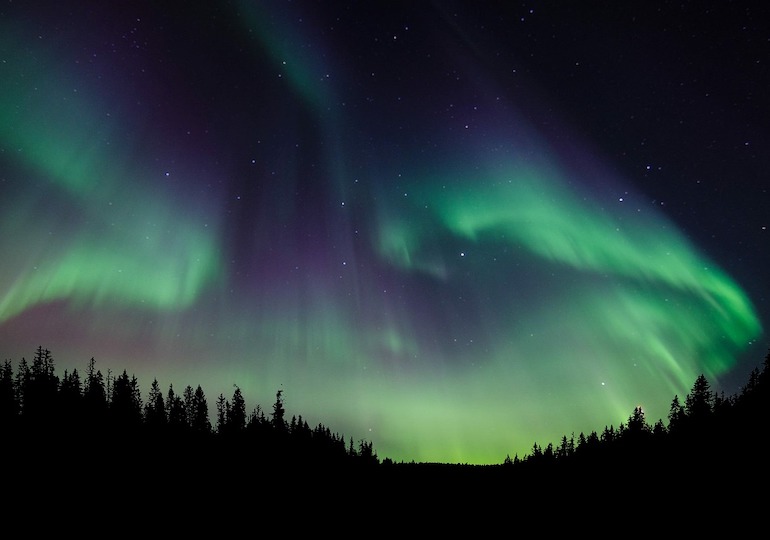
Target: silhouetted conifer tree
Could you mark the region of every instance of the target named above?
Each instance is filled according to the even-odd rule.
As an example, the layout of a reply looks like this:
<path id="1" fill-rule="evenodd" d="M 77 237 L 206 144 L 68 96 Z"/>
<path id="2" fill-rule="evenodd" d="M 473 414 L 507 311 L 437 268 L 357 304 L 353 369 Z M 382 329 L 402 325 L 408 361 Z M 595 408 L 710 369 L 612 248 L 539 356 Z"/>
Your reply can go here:
<path id="1" fill-rule="evenodd" d="M 239 433 L 244 431 L 246 426 L 246 416 L 245 401 L 240 388 L 236 385 L 234 385 L 235 389 L 233 393 L 232 401 L 229 405 L 227 423 L 228 427 L 232 432 Z"/>
<path id="2" fill-rule="evenodd" d="M 38 346 L 32 364 L 32 371 L 34 375 L 50 378 L 55 377 L 55 370 L 54 361 L 50 350 L 45 349 L 41 346 Z"/>
<path id="3" fill-rule="evenodd" d="M 536 462 L 537 463 L 542 461 L 543 455 L 543 451 L 541 446 L 536 442 L 535 442 L 528 457 L 528 461 Z"/>
<path id="4" fill-rule="evenodd" d="M 173 384 L 170 384 L 166 400 L 166 405 L 169 429 L 172 434 L 179 434 L 184 433 L 188 430 L 187 415 L 183 399 L 173 391 Z"/>
<path id="5" fill-rule="evenodd" d="M 281 432 L 287 430 L 287 425 L 285 419 L 285 412 L 283 396 L 283 390 L 279 389 L 276 394 L 276 400 L 273 406 L 273 425 L 275 429 Z"/>
<path id="6" fill-rule="evenodd" d="M 705 376 L 701 373 L 696 379 L 690 392 L 686 397 L 685 402 L 685 410 L 688 420 L 701 421 L 705 420 L 713 412 L 713 395 L 710 389 L 710 385 Z"/>
<path id="7" fill-rule="evenodd" d="M 194 432 L 200 434 L 209 434 L 211 431 L 211 423 L 210 425 L 208 406 L 204 391 L 200 385 L 198 385 L 193 395 L 191 403 L 191 412 L 189 413 L 191 417 L 191 427 Z"/>
<path id="8" fill-rule="evenodd" d="M 144 407 L 144 423 L 150 430 L 155 432 L 164 430 L 167 426 L 168 420 L 165 403 L 158 381 L 154 379 L 150 387 L 148 395 L 147 402 Z"/>
<path id="9" fill-rule="evenodd" d="M 16 396 L 12 364 L 10 360 L 5 360 L 3 365 L 0 369 L 0 422 L 5 422 L 4 426 L 8 426 L 11 421 L 15 422 L 19 413 Z"/>
<path id="10" fill-rule="evenodd" d="M 107 396 L 104 377 L 99 369 L 98 371 L 95 366 L 95 360 L 92 356 L 88 364 L 84 383 L 83 396 L 83 406 L 89 421 L 92 426 L 97 426 L 103 429 L 106 420 L 107 404 Z"/>
<path id="11" fill-rule="evenodd" d="M 115 378 L 112 388 L 112 397 L 110 401 L 110 415 L 113 422 L 118 429 L 133 429 L 137 428 L 142 424 L 143 416 L 142 404 L 138 382 L 135 377 L 129 377 L 124 369 L 122 374 Z"/>
<path id="12" fill-rule="evenodd" d="M 220 393 L 217 399 L 216 404 L 217 416 L 216 427 L 216 431 L 220 434 L 225 434 L 227 431 L 227 424 L 229 404 L 223 394 Z"/>
<path id="13" fill-rule="evenodd" d="M 644 412 L 641 406 L 637 406 L 629 417 L 625 434 L 632 437 L 638 437 L 646 435 L 650 432 L 650 426 L 647 424 Z"/>
<path id="14" fill-rule="evenodd" d="M 668 428 L 669 432 L 676 433 L 681 427 L 686 415 L 684 407 L 680 402 L 678 395 L 675 395 L 671 403 L 668 415 Z"/>
<path id="15" fill-rule="evenodd" d="M 560 444 L 556 450 L 556 457 L 559 459 L 566 459 L 570 457 L 574 452 L 575 448 L 574 435 L 568 439 L 566 435 L 563 435 Z"/>

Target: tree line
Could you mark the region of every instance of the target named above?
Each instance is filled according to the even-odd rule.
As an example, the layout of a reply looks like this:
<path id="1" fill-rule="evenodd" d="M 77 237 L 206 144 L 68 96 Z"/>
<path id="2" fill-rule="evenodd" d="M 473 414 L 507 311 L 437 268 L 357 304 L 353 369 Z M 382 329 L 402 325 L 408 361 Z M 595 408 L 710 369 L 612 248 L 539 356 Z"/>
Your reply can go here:
<path id="1" fill-rule="evenodd" d="M 702 374 L 697 377 L 690 390 L 683 398 L 676 394 L 671 401 L 667 418 L 650 423 L 641 407 L 636 407 L 626 421 L 617 426 L 609 425 L 599 432 L 564 435 L 557 444 L 549 443 L 544 446 L 535 443 L 526 456 L 506 456 L 502 467 L 517 471 L 521 477 L 548 477 L 563 481 L 568 478 L 584 480 L 597 477 L 597 473 L 614 476 L 632 473 L 638 479 L 668 478 L 671 482 L 675 481 L 704 486 L 721 478 L 735 478 L 735 487 L 752 478 L 767 478 L 768 459 L 763 451 L 768 434 L 767 420 L 770 415 L 770 352 L 760 367 L 752 369 L 745 385 L 734 395 L 713 391 L 707 378 Z"/>
<path id="2" fill-rule="evenodd" d="M 137 378 L 124 371 L 120 375 L 103 374 L 92 357 L 82 377 L 76 368 L 57 376 L 52 352 L 39 345 L 30 363 L 23 357 L 14 371 L 11 360 L 5 360 L 0 369 L 0 431 L 5 442 L 2 451 L 18 462 L 40 464 L 46 462 L 80 466 L 98 464 L 121 464 L 136 469 L 140 467 L 181 471 L 192 466 L 199 473 L 205 473 L 210 463 L 216 463 L 219 471 L 233 469 L 240 459 L 282 466 L 299 463 L 307 466 L 372 467 L 381 463 L 371 442 L 363 439 L 357 443 L 320 422 L 313 428 L 301 415 L 288 417 L 284 404 L 283 390 L 279 389 L 269 414 L 259 405 L 247 413 L 244 396 L 236 384 L 230 398 L 221 394 L 216 398 L 213 419 L 203 387 L 188 386 L 179 392 L 171 383 L 165 393 L 154 378 L 145 401 Z"/>
<path id="3" fill-rule="evenodd" d="M 236 384 L 231 397 L 217 396 L 213 419 L 201 385 L 177 391 L 171 383 L 165 393 L 155 378 L 144 400 L 136 376 L 102 374 L 92 357 L 82 377 L 76 369 L 57 376 L 52 352 L 39 345 L 30 363 L 23 357 L 15 370 L 9 359 L 0 368 L 0 431 L 5 442 L 2 450 L 18 463 L 31 463 L 52 473 L 54 467 L 118 464 L 130 468 L 183 472 L 193 470 L 200 474 L 216 470 L 216 474 L 243 473 L 238 464 L 249 463 L 273 467 L 302 467 L 304 471 L 370 470 L 425 474 L 449 469 L 500 474 L 514 473 L 520 479 L 595 473 L 634 464 L 638 472 L 696 473 L 703 467 L 765 463 L 746 448 L 758 447 L 766 436 L 769 407 L 770 352 L 766 355 L 762 369 L 754 367 L 741 391 L 731 397 L 713 391 L 705 375 L 698 376 L 685 398 L 673 397 L 667 419 L 650 423 L 638 406 L 620 426 L 606 425 L 603 431 L 564 435 L 558 443 L 534 444 L 526 456 L 507 456 L 497 466 L 466 466 L 455 464 L 394 463 L 389 457 L 381 461 L 370 441 L 348 439 L 321 423 L 311 428 L 301 415 L 287 417 L 282 390 L 278 390 L 271 411 L 266 412 L 258 405 L 248 413 L 241 390 Z"/>

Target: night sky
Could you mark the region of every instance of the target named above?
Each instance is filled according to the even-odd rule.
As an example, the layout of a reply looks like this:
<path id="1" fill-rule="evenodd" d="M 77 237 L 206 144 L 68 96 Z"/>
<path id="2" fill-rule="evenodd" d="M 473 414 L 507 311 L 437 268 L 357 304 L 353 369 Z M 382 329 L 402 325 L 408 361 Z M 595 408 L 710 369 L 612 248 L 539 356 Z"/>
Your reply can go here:
<path id="1" fill-rule="evenodd" d="M 641 404 L 649 423 L 664 419 L 675 394 L 683 399 L 701 373 L 716 391 L 735 394 L 767 352 L 770 131 L 770 20 L 759 2 L 255 2 L 4 2 L 0 7 L 0 355 L 16 364 L 40 345 L 52 351 L 58 375 L 76 368 L 82 375 L 93 356 L 98 370 L 137 376 L 145 396 L 155 378 L 163 389 L 202 385 L 214 422 L 216 398 L 241 387 L 249 412 L 258 404 L 269 414 L 277 390 L 283 389 L 287 413 L 352 439 L 370 441 L 381 459 L 495 464 L 567 436 L 620 425 Z"/>

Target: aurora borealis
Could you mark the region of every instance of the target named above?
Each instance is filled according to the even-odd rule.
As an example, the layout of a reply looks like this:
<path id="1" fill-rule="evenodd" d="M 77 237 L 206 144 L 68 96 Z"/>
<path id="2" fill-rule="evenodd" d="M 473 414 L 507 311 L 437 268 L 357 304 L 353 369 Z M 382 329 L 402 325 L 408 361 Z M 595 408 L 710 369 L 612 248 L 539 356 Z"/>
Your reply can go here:
<path id="1" fill-rule="evenodd" d="M 143 1 L 114 6 L 96 2 L 7 4 L 0 11 L 0 343 L 4 357 L 16 362 L 42 345 L 52 351 L 58 370 L 84 369 L 92 356 L 100 370 L 135 374 L 146 392 L 155 377 L 163 388 L 202 385 L 213 415 L 215 397 L 240 387 L 250 407 L 269 409 L 278 388 L 283 388 L 287 411 L 350 437 L 369 440 L 382 459 L 493 464 L 570 434 L 618 426 L 641 404 L 650 422 L 666 418 L 673 395 L 683 397 L 701 372 L 730 395 L 765 354 L 768 172 L 767 78 L 765 20 L 744 3 L 700 11 L 698 4 L 570 7 L 551 2 L 481 8 L 474 2 L 237 2 L 174 9 Z"/>

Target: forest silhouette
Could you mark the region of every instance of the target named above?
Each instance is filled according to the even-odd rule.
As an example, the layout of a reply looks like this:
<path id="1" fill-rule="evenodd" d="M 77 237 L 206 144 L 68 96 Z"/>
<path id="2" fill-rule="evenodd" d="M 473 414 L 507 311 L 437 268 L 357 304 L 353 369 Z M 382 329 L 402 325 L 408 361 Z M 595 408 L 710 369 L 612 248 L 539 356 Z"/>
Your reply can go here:
<path id="1" fill-rule="evenodd" d="M 281 471 L 283 482 L 328 484 L 345 477 L 370 486 L 418 486 L 438 492 L 457 485 L 500 486 L 558 491 L 561 487 L 611 481 L 613 486 L 665 485 L 707 490 L 717 482 L 727 485 L 741 479 L 765 482 L 767 474 L 767 458 L 763 452 L 769 411 L 770 351 L 735 396 L 716 393 L 705 376 L 698 376 L 687 396 L 673 396 L 667 419 L 650 423 L 640 406 L 631 412 L 626 422 L 589 433 L 570 434 L 545 445 L 534 443 L 528 455 L 504 456 L 497 465 L 402 462 L 380 457 L 370 441 L 348 438 L 321 423 L 311 427 L 303 417 L 286 413 L 283 391 L 279 389 L 268 412 L 259 405 L 247 413 L 241 389 L 235 384 L 232 396 L 217 395 L 212 411 L 201 386 L 178 389 L 171 384 L 165 391 L 154 379 L 145 398 L 136 376 L 103 374 L 92 357 L 82 376 L 76 369 L 57 376 L 53 353 L 39 345 L 30 363 L 23 357 L 15 367 L 9 359 L 0 368 L 0 431 L 2 435 L 2 463 L 13 465 L 15 483 L 5 483 L 5 495 L 25 485 L 58 486 L 61 494 L 73 483 L 99 488 L 101 470 L 132 483 L 155 477 L 183 489 L 207 486 L 229 490 L 233 483 L 262 482 L 272 472 Z"/>

